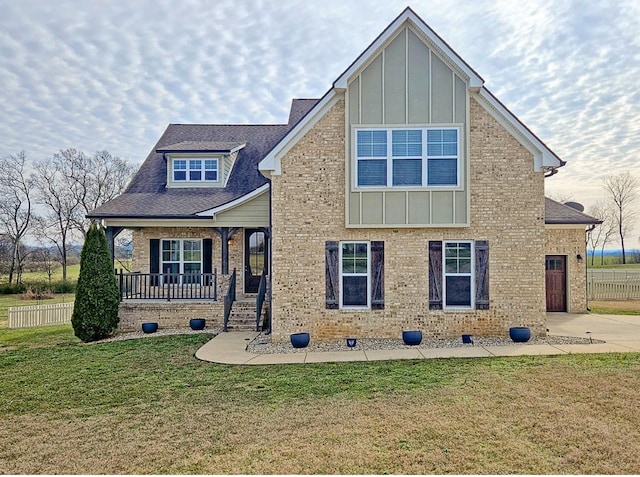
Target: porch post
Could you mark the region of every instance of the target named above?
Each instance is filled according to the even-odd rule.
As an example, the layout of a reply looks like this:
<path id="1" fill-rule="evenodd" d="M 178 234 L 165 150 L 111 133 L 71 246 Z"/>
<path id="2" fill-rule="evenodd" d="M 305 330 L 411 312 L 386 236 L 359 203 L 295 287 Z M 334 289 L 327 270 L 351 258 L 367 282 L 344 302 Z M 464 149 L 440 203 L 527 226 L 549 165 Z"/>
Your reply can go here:
<path id="1" fill-rule="evenodd" d="M 221 263 L 222 275 L 229 275 L 229 257 L 228 242 L 233 236 L 237 232 L 238 228 L 221 227 L 212 229 L 220 236 L 221 242 Z"/>
<path id="2" fill-rule="evenodd" d="M 120 232 L 125 228 L 123 227 L 105 226 L 105 233 L 109 250 L 110 257 L 113 265 L 115 262 L 115 256 L 114 243 L 115 239 Z"/>
<path id="3" fill-rule="evenodd" d="M 228 275 L 229 271 L 228 260 L 229 262 L 228 243 L 228 227 L 223 227 L 220 232 L 221 242 L 221 252 L 222 254 L 221 261 L 222 275 Z"/>

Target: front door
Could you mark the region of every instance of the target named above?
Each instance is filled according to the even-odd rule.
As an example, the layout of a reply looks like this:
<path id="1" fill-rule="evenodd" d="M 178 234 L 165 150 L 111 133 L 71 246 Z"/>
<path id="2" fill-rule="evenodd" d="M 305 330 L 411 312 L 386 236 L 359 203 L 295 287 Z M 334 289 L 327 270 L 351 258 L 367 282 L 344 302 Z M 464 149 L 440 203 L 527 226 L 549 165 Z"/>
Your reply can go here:
<path id="1" fill-rule="evenodd" d="M 245 293 L 257 293 L 262 272 L 268 265 L 268 240 L 267 235 L 264 229 L 245 229 L 245 249 L 244 253 L 245 267 L 244 283 Z"/>
<path id="2" fill-rule="evenodd" d="M 564 312 L 567 310 L 566 305 L 566 256 L 558 255 L 550 255 L 546 257 L 546 263 L 545 267 L 546 273 L 546 308 L 548 312 Z"/>

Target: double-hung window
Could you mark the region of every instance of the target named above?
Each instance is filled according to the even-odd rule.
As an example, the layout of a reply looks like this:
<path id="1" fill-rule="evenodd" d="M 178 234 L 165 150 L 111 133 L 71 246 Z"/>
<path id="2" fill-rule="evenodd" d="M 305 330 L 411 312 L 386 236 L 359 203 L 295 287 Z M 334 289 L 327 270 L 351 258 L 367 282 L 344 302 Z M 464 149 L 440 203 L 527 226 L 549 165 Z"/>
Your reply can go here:
<path id="1" fill-rule="evenodd" d="M 472 242 L 466 241 L 462 242 L 444 242 L 444 267 L 443 267 L 445 286 L 443 287 L 445 308 L 471 308 L 473 305 L 472 299 L 473 295 L 473 269 Z"/>
<path id="2" fill-rule="evenodd" d="M 455 187 L 459 185 L 460 154 L 459 129 L 455 127 L 438 128 L 394 128 L 360 129 L 356 130 L 356 187 Z"/>
<path id="3" fill-rule="evenodd" d="M 173 173 L 172 177 L 174 182 L 213 182 L 218 181 L 218 159 L 214 158 L 202 159 L 186 159 L 173 159 Z"/>
<path id="4" fill-rule="evenodd" d="M 369 242 L 341 242 L 340 249 L 341 307 L 369 308 L 370 286 Z"/>
<path id="5" fill-rule="evenodd" d="M 161 246 L 161 255 L 163 279 L 164 283 L 200 283 L 200 278 L 202 271 L 202 240 L 186 239 L 163 239 Z"/>

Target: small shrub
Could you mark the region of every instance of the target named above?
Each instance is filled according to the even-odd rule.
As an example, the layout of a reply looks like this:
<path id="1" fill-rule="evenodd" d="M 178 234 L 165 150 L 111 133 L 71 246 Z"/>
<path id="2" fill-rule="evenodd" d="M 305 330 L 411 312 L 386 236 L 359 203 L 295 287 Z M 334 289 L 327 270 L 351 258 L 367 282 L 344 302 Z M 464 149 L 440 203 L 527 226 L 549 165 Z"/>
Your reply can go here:
<path id="1" fill-rule="evenodd" d="M 4 284 L 0 285 L 0 294 L 2 295 L 21 294 L 25 292 L 27 288 L 24 283 L 15 283 L 13 284 Z"/>
<path id="2" fill-rule="evenodd" d="M 52 282 L 50 288 L 52 293 L 59 294 L 65 294 L 74 293 L 76 289 L 77 284 L 74 282 L 68 280 L 66 281 L 62 280 L 60 281 Z"/>
<path id="3" fill-rule="evenodd" d="M 29 287 L 25 292 L 21 294 L 21 300 L 33 300 L 52 299 L 53 295 L 47 288 L 41 287 Z"/>

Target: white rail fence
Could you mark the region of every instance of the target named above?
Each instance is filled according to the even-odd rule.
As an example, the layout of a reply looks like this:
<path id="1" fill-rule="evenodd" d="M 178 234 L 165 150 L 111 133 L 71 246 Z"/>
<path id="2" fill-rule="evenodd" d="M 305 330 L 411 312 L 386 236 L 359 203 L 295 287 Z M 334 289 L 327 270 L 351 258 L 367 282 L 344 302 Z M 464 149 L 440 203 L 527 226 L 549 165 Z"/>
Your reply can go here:
<path id="1" fill-rule="evenodd" d="M 18 307 L 10 307 L 8 311 L 8 328 L 23 328 L 45 326 L 71 323 L 71 318 L 74 306 L 74 301 L 67 303 L 22 306 Z"/>
<path id="2" fill-rule="evenodd" d="M 624 270 L 611 270 L 605 269 L 597 270 L 589 270 L 587 274 L 587 291 L 589 300 L 623 300 L 640 299 L 640 269 Z"/>

